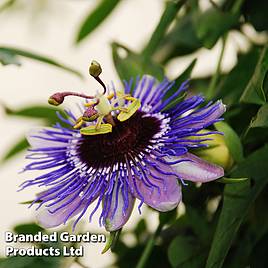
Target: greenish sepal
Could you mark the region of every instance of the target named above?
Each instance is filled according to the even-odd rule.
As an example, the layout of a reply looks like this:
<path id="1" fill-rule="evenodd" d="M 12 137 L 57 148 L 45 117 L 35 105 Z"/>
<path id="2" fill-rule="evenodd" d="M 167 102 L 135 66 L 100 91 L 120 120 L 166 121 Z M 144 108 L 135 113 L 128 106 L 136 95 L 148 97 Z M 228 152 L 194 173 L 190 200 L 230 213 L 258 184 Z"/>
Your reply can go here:
<path id="1" fill-rule="evenodd" d="M 128 119 L 139 109 L 141 105 L 140 100 L 137 99 L 133 101 L 127 108 L 128 111 L 121 111 L 117 117 L 118 120 L 122 122 L 127 120 Z"/>
<path id="2" fill-rule="evenodd" d="M 110 235 L 108 239 L 104 248 L 101 253 L 103 254 L 107 252 L 109 249 L 113 250 L 117 241 L 118 241 L 122 228 L 121 229 L 114 231 L 110 232 Z"/>
<path id="3" fill-rule="evenodd" d="M 112 125 L 110 124 L 101 124 L 99 128 L 97 130 L 96 126 L 92 125 L 93 126 L 88 126 L 80 129 L 80 133 L 83 135 L 94 135 L 105 134 L 111 132 L 112 132 Z"/>
<path id="4" fill-rule="evenodd" d="M 223 177 L 219 179 L 216 181 L 222 183 L 226 184 L 235 183 L 239 183 L 247 180 L 250 178 L 229 178 Z"/>

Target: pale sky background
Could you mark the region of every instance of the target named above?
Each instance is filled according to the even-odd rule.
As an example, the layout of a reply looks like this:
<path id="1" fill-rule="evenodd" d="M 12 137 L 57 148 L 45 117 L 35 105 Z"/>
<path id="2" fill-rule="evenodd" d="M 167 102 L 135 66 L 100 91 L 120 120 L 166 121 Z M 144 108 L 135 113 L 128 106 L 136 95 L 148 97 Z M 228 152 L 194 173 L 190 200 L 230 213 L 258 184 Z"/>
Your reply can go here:
<path id="1" fill-rule="evenodd" d="M 11 45 L 48 55 L 79 70 L 87 76 L 88 65 L 91 60 L 95 59 L 102 63 L 103 71 L 103 79 L 107 82 L 114 80 L 115 84 L 119 84 L 117 75 L 112 62 L 110 43 L 115 40 L 127 46 L 134 51 L 139 51 L 148 39 L 158 21 L 164 6 L 162 0 L 124 0 L 100 28 L 96 31 L 79 46 L 74 46 L 74 37 L 82 19 L 97 2 L 92 0 L 47 0 L 48 5 L 46 11 L 40 14 L 38 18 L 33 13 L 37 0 L 23 0 L 26 5 L 24 12 L 15 11 L 11 13 L 0 13 L 0 45 Z M 59 90 L 89 91 L 95 89 L 96 83 L 89 77 L 82 81 L 70 74 L 59 69 L 43 64 L 25 59 L 21 67 L 14 66 L 0 67 L 0 101 L 5 103 L 12 108 L 19 108 L 31 104 L 46 104 L 48 96 Z M 25 206 L 17 203 L 32 199 L 35 192 L 32 188 L 22 192 L 16 192 L 20 183 L 29 178 L 29 173 L 18 174 L 19 170 L 25 165 L 24 154 L 19 154 L 0 168 L 1 185 L 0 190 L 1 217 L 0 232 L 0 255 L 4 254 L 5 244 L 3 238 L 4 232 L 11 229 L 17 222 L 28 222 L 34 219 L 34 210 L 30 210 Z M 16 118 L 6 117 L 0 108 L 0 129 L 1 133 L 0 146 L 0 156 L 4 153 L 16 140 L 26 134 L 31 127 L 40 125 L 39 121 Z M 103 244 L 90 244 L 85 248 L 86 252 L 84 263 L 95 268 L 108 266 L 114 260 L 111 252 L 101 256 L 100 252 L 104 248 Z M 194 74 L 200 74 L 204 75 L 215 68 L 215 62 L 219 54 L 220 42 L 212 52 L 204 49 L 198 52 L 199 60 L 194 70 Z M 224 68 L 229 69 L 235 62 L 235 52 L 237 48 L 245 49 L 244 40 L 238 35 L 231 36 L 232 42 L 227 47 L 223 62 Z M 173 61 L 168 65 L 168 73 L 170 77 L 178 75 L 196 55 Z M 152 230 L 157 227 L 157 214 L 150 211 L 147 219 Z M 136 209 L 125 228 L 133 228 L 139 217 Z M 95 220 L 92 224 L 85 223 L 85 230 L 101 232 Z M 127 242 L 131 244 L 132 240 L 130 236 Z M 146 211 L 145 205 L 142 211 Z M 207 1 L 203 1 L 205 6 Z"/>

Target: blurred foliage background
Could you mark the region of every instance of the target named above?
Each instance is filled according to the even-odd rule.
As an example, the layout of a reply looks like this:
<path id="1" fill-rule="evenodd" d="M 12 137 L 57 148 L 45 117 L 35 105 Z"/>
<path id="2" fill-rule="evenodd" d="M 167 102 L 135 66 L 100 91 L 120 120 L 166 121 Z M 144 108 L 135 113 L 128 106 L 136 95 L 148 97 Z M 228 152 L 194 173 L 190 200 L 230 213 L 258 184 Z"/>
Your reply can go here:
<path id="1" fill-rule="evenodd" d="M 176 77 L 168 77 L 176 80 L 175 88 L 184 80 L 191 78 L 191 92 L 205 95 L 208 101 L 222 99 L 227 106 L 224 123 L 216 124 L 216 129 L 225 133 L 224 140 L 220 143 L 228 149 L 224 156 L 215 144 L 206 151 L 198 152 L 203 156 L 222 164 L 225 168 L 226 176 L 223 180 L 203 185 L 190 184 L 183 188 L 183 209 L 161 214 L 159 218 L 159 228 L 152 234 L 142 216 L 134 229 L 130 231 L 122 231 L 121 238 L 133 235 L 135 243 L 130 246 L 120 238 L 112 251 L 116 258 L 114 267 L 140 267 L 218 268 L 222 267 L 235 268 L 243 268 L 247 267 L 260 268 L 268 267 L 267 247 L 268 243 L 268 215 L 266 211 L 268 173 L 268 106 L 267 102 L 268 92 L 268 16 L 268 0 L 203 0 L 163 0 L 163 12 L 155 29 L 144 43 L 144 48 L 140 51 L 134 51 L 128 48 L 128 44 L 121 44 L 115 40 L 111 45 L 111 55 L 118 75 L 122 81 L 144 74 L 151 74 L 160 80 L 167 76 L 166 70 L 174 61 L 183 60 L 187 57 L 191 58 L 190 64 Z M 72 39 L 75 45 L 90 42 L 91 34 L 99 29 L 104 21 L 113 19 L 113 12 L 120 4 L 132 0 L 100 0 L 85 18 L 81 18 L 81 23 Z M 53 59 L 37 52 L 0 44 L 0 70 L 11 64 L 23 67 L 23 63 L 29 59 L 56 67 L 82 79 L 83 75 L 73 66 L 58 61 L 56 55 Z M 78 259 L 67 260 L 59 258 L 34 258 L 0 258 L 0 267 L 22 268 L 43 267 L 70 267 L 74 261 L 80 266 L 94 267 L 94 262 L 86 263 Z M 42 120 L 44 125 L 50 125 L 56 122 L 55 109 L 44 105 L 33 105 L 19 109 L 8 107 L 1 99 L 1 103 L 7 117 L 18 117 Z M 6 0 L 1 2 L 0 13 L 23 12 L 31 7 L 33 16 L 39 17 L 44 12 L 49 12 L 49 1 L 41 0 L 30 1 L 16 0 Z M 207 76 L 190 76 L 203 49 L 213 49 L 216 45 L 220 45 L 220 50 L 216 60 L 216 68 Z M 235 65 L 229 70 L 223 71 L 222 62 L 226 48 L 234 35 L 242 36 L 247 44 L 246 49 L 237 49 Z M 23 136 L 1 157 L 2 164 L 29 146 Z M 36 233 L 41 228 L 33 223 L 23 223 L 15 227 L 14 231 L 19 233 L 28 232 Z M 209 153 L 213 146 L 214 152 Z"/>

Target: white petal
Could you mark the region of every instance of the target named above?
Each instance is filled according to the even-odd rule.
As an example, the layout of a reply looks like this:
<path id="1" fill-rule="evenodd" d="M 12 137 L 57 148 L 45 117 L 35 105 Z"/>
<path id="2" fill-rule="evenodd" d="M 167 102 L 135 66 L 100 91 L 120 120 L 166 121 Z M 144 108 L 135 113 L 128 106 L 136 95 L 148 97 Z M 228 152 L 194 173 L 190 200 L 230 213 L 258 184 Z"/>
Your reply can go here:
<path id="1" fill-rule="evenodd" d="M 36 218 L 39 224 L 45 228 L 50 228 L 58 226 L 64 223 L 69 214 L 75 209 L 74 213 L 69 217 L 71 218 L 75 216 L 84 209 L 84 205 L 83 203 L 76 209 L 76 207 L 79 203 L 81 199 L 79 197 L 75 199 L 69 204 L 54 213 L 50 213 L 54 210 L 59 207 L 64 203 L 68 201 L 69 200 L 65 200 L 59 203 L 60 204 L 55 204 L 54 206 L 41 208 L 36 216 Z"/>
<path id="2" fill-rule="evenodd" d="M 139 193 L 137 192 L 134 193 L 138 199 L 142 199 L 141 197 L 142 195 L 144 203 L 157 210 L 162 212 L 169 211 L 173 209 L 178 206 L 178 205 L 181 200 L 181 188 L 178 182 L 178 178 L 173 175 L 165 175 L 159 172 L 153 168 L 150 169 L 151 174 L 146 173 L 147 177 L 151 184 L 154 184 L 155 186 L 149 186 L 144 183 L 141 179 L 136 176 L 136 183 Z M 166 173 L 171 173 L 172 171 L 170 167 L 155 160 L 153 160 L 162 171 Z M 133 181 L 131 182 L 134 189 L 135 189 Z M 160 179 L 156 179 L 152 175 L 154 175 Z M 155 187 L 156 185 L 158 189 Z"/>
<path id="3" fill-rule="evenodd" d="M 117 200 L 116 199 L 116 187 L 114 187 L 112 195 L 111 205 L 107 216 L 105 219 L 105 226 L 106 230 L 110 232 L 115 231 L 123 227 L 128 220 L 132 212 L 135 200 L 134 196 L 129 192 L 127 194 L 128 202 L 128 206 L 124 212 L 124 196 L 122 192 L 124 190 L 120 189 L 118 193 Z"/>
<path id="4" fill-rule="evenodd" d="M 192 181 L 197 182 L 206 182 L 210 181 L 215 180 L 223 176 L 224 176 L 224 172 L 223 168 L 214 164 L 208 162 L 190 153 L 187 153 L 181 156 L 172 158 L 172 161 L 179 160 L 187 160 L 180 163 L 171 166 L 180 179 Z M 170 162 L 170 159 L 166 159 L 167 161 L 169 160 Z"/>
<path id="5" fill-rule="evenodd" d="M 47 130 L 51 130 L 55 131 L 56 130 L 52 128 L 36 127 L 37 128 L 32 128 L 26 136 L 27 141 L 28 141 L 32 148 L 37 149 L 37 148 L 52 147 L 61 147 L 66 143 L 62 142 L 49 140 L 45 139 L 50 137 L 48 134 L 44 133 L 46 129 Z"/>

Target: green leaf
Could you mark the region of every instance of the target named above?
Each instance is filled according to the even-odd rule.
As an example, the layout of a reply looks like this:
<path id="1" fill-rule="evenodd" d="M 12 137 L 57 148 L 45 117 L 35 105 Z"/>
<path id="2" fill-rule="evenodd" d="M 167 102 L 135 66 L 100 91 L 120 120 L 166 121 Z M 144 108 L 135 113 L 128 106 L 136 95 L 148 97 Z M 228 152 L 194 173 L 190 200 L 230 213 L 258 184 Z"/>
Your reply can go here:
<path id="1" fill-rule="evenodd" d="M 231 173 L 231 177 L 244 177 L 251 178 L 254 182 L 252 186 L 249 180 L 235 184 L 229 184 L 225 186 L 224 192 L 223 205 L 216 230 L 206 266 L 206 268 L 221 268 L 224 262 L 226 256 L 239 227 L 247 214 L 251 205 L 263 189 L 268 182 L 268 164 L 267 166 L 268 158 L 268 144 L 255 152 L 238 165 L 236 169 Z"/>
<path id="2" fill-rule="evenodd" d="M 197 36 L 206 48 L 210 49 L 215 45 L 217 41 L 221 36 L 235 25 L 237 24 L 239 17 L 235 14 L 224 12 L 215 8 L 211 8 L 206 11 L 201 13 L 202 12 L 196 12 L 194 19 L 194 25 L 196 32 Z"/>
<path id="3" fill-rule="evenodd" d="M 4 155 L 1 160 L 2 163 L 8 160 L 17 154 L 21 152 L 26 149 L 29 145 L 26 139 L 26 138 L 23 137 L 10 148 L 9 149 Z"/>
<path id="4" fill-rule="evenodd" d="M 175 80 L 175 86 L 180 86 L 185 80 L 189 79 L 197 61 L 197 58 L 195 58 L 187 67 Z"/>
<path id="5" fill-rule="evenodd" d="M 166 31 L 168 27 L 174 19 L 176 15 L 180 9 L 184 4 L 187 0 L 179 0 L 175 1 L 169 1 L 166 3 L 166 7 L 155 30 L 150 39 L 148 43 L 144 49 L 142 53 L 145 58 L 150 58 L 153 54 L 158 46 Z"/>
<path id="6" fill-rule="evenodd" d="M 211 82 L 211 78 L 210 76 L 208 77 L 196 78 L 192 78 L 190 81 L 191 86 L 191 90 L 192 90 L 194 94 L 201 94 L 205 95 L 209 86 L 210 80 Z M 219 97 L 218 99 L 220 99 Z"/>
<path id="7" fill-rule="evenodd" d="M 268 104 L 266 103 L 259 109 L 257 114 L 255 118 L 251 121 L 250 126 L 252 128 L 258 127 L 262 127 L 263 128 L 268 127 Z"/>
<path id="8" fill-rule="evenodd" d="M 171 89 L 165 94 L 164 99 L 166 99 L 173 95 L 178 89 L 182 83 L 186 81 L 186 80 L 190 78 L 192 71 L 196 63 L 197 59 L 194 59 L 186 68 L 174 81 L 175 81 L 175 83 Z M 181 99 L 175 99 L 177 100 L 173 100 L 168 106 L 167 104 L 166 110 L 171 107 L 178 103 L 178 101 L 181 101 Z"/>
<path id="9" fill-rule="evenodd" d="M 268 237 L 268 233 L 266 233 L 260 240 L 254 248 L 251 253 L 250 267 L 268 267 L 268 258 L 267 251 Z"/>
<path id="10" fill-rule="evenodd" d="M 132 77 L 134 80 L 137 76 L 141 76 L 147 74 L 151 75 L 161 81 L 164 76 L 164 72 L 162 67 L 154 63 L 149 60 L 144 61 L 143 55 L 138 55 L 132 52 L 127 48 L 117 43 L 112 43 L 112 50 L 114 65 L 121 80 L 129 81 Z M 124 53 L 124 56 L 120 55 L 120 54 Z"/>
<path id="11" fill-rule="evenodd" d="M 178 97 L 174 99 L 165 106 L 161 111 L 165 111 L 171 108 L 184 100 L 187 95 L 186 91 L 185 93 L 184 91 L 183 93 L 178 96 Z"/>
<path id="12" fill-rule="evenodd" d="M 219 131 L 224 133 L 224 138 L 226 145 L 228 148 L 234 160 L 238 163 L 244 160 L 243 152 L 243 148 L 240 139 L 234 130 L 225 122 L 218 122 L 214 124 L 216 129 Z"/>
<path id="13" fill-rule="evenodd" d="M 43 257 L 23 256 L 18 256 L 14 257 L 11 257 L 4 259 L 4 261 L 0 263 L 0 268 L 39 268 L 43 267 L 50 268 L 57 268 L 61 267 L 61 263 L 59 262 L 63 261 L 63 259 L 60 255 L 60 257 Z"/>
<path id="14" fill-rule="evenodd" d="M 40 226 L 34 223 L 27 223 L 29 224 L 24 224 L 16 225 L 13 229 L 15 233 L 20 234 L 36 234 L 40 231 L 45 231 L 43 230 L 45 229 Z"/>
<path id="15" fill-rule="evenodd" d="M 12 7 L 17 1 L 18 0 L 7 0 L 2 4 L 0 6 L 0 12 L 2 12 Z"/>
<path id="16" fill-rule="evenodd" d="M 196 246 L 192 240 L 190 238 L 180 235 L 175 238 L 171 243 L 168 249 L 168 257 L 172 267 L 181 267 L 182 264 L 186 262 L 197 254 L 197 250 Z"/>
<path id="17" fill-rule="evenodd" d="M 119 4 L 120 0 L 102 0 L 96 8 L 91 12 L 87 16 L 80 27 L 79 31 L 76 38 L 76 42 L 78 43 L 81 41 L 98 27 L 109 15 L 118 4 Z"/>
<path id="18" fill-rule="evenodd" d="M 242 11 L 245 17 L 246 21 L 253 25 L 256 30 L 259 31 L 267 31 L 268 29 L 268 23 L 267 16 L 268 4 L 267 0 L 257 0 L 259 1 L 246 0 L 243 6 L 243 7 Z"/>
<path id="19" fill-rule="evenodd" d="M 56 112 L 60 110 L 58 109 L 53 107 L 41 105 L 37 105 L 33 106 L 30 106 L 26 107 L 16 110 L 14 110 L 6 106 L 4 106 L 5 113 L 10 116 L 19 116 L 32 118 L 45 119 L 49 122 L 52 123 L 54 123 L 58 121 L 58 118 Z"/>
<path id="20" fill-rule="evenodd" d="M 36 105 L 36 106 L 25 107 L 17 110 L 14 110 L 6 106 L 3 106 L 6 115 L 11 116 L 19 116 L 29 118 L 38 119 L 42 119 L 46 121 L 46 124 L 53 124 L 59 121 L 56 112 L 59 110 L 53 107 L 52 107 L 40 105 Z M 29 145 L 27 141 L 23 136 L 22 138 L 15 143 L 4 155 L 1 160 L 3 162 L 7 161 L 18 153 L 26 149 Z M 62 125 L 66 125 L 63 122 Z"/>
<path id="21" fill-rule="evenodd" d="M 164 226 L 166 224 L 170 224 L 176 220 L 177 214 L 177 209 L 173 209 L 173 210 L 165 212 L 163 212 L 159 213 L 159 219 L 160 225 Z"/>
<path id="22" fill-rule="evenodd" d="M 171 58 L 184 55 L 189 54 L 195 51 L 203 45 L 198 38 L 195 31 L 193 23 L 194 12 L 189 13 L 180 18 L 176 21 L 174 26 L 166 36 L 162 40 L 157 51 L 156 56 L 160 62 L 165 63 Z"/>
<path id="23" fill-rule="evenodd" d="M 260 54 L 260 48 L 254 47 L 247 53 L 238 55 L 238 61 L 234 68 L 229 73 L 226 77 L 222 79 L 222 81 L 219 86 L 217 98 L 222 98 L 224 103 L 230 105 L 236 104 L 241 96 L 249 81 L 252 76 Z"/>
<path id="24" fill-rule="evenodd" d="M 141 242 L 142 240 L 143 242 L 147 234 L 147 226 L 146 221 L 142 218 L 136 225 L 134 230 L 133 231 L 138 242 L 139 245 Z"/>
<path id="25" fill-rule="evenodd" d="M 25 256 L 23 257 L 10 257 L 3 260 L 0 264 L 0 268 L 25 268 L 25 267 L 29 268 L 33 268 L 34 257 Z"/>
<path id="26" fill-rule="evenodd" d="M 187 204 L 186 211 L 186 218 L 188 222 L 188 224 L 192 229 L 195 234 L 203 244 L 207 244 L 210 239 L 211 227 L 208 223 L 207 219 L 205 215 L 201 213 L 201 211 L 195 208 L 188 205 Z"/>
<path id="27" fill-rule="evenodd" d="M 0 49 L 0 63 L 3 65 L 9 65 L 11 64 L 19 66 L 21 65 L 20 60 L 19 62 L 18 57 L 14 54 L 7 51 L 1 51 Z"/>
<path id="28" fill-rule="evenodd" d="M 53 59 L 45 56 L 28 51 L 24 50 L 18 48 L 1 46 L 0 49 L 0 55 L 3 54 L 9 55 L 9 57 L 14 57 L 19 56 L 27 58 L 44 63 L 57 67 L 61 69 L 69 72 L 81 78 L 83 78 L 83 76 L 80 72 Z M 17 58 L 13 59 L 14 60 Z"/>
<path id="29" fill-rule="evenodd" d="M 268 70 L 268 46 L 264 47 L 266 48 L 263 48 L 262 52 L 256 65 L 254 73 L 249 82 L 240 99 L 240 102 L 250 103 L 257 104 L 264 104 L 266 101 L 267 95 L 266 97 L 267 92 L 264 91 L 264 80 Z"/>
<path id="30" fill-rule="evenodd" d="M 260 267 L 268 267 L 268 262 L 266 266 L 264 264 L 268 259 L 264 257 L 265 253 L 268 249 L 262 243 L 258 244 L 265 236 L 268 231 L 268 214 L 262 212 L 266 211 L 268 198 L 267 193 L 268 187 L 266 186 L 258 197 L 254 203 L 247 216 L 244 223 L 241 226 L 241 230 L 238 231 L 237 238 L 234 243 L 230 251 L 230 254 L 227 258 L 224 265 L 229 268 L 248 267 Z M 255 259 L 254 264 L 252 261 Z"/>

